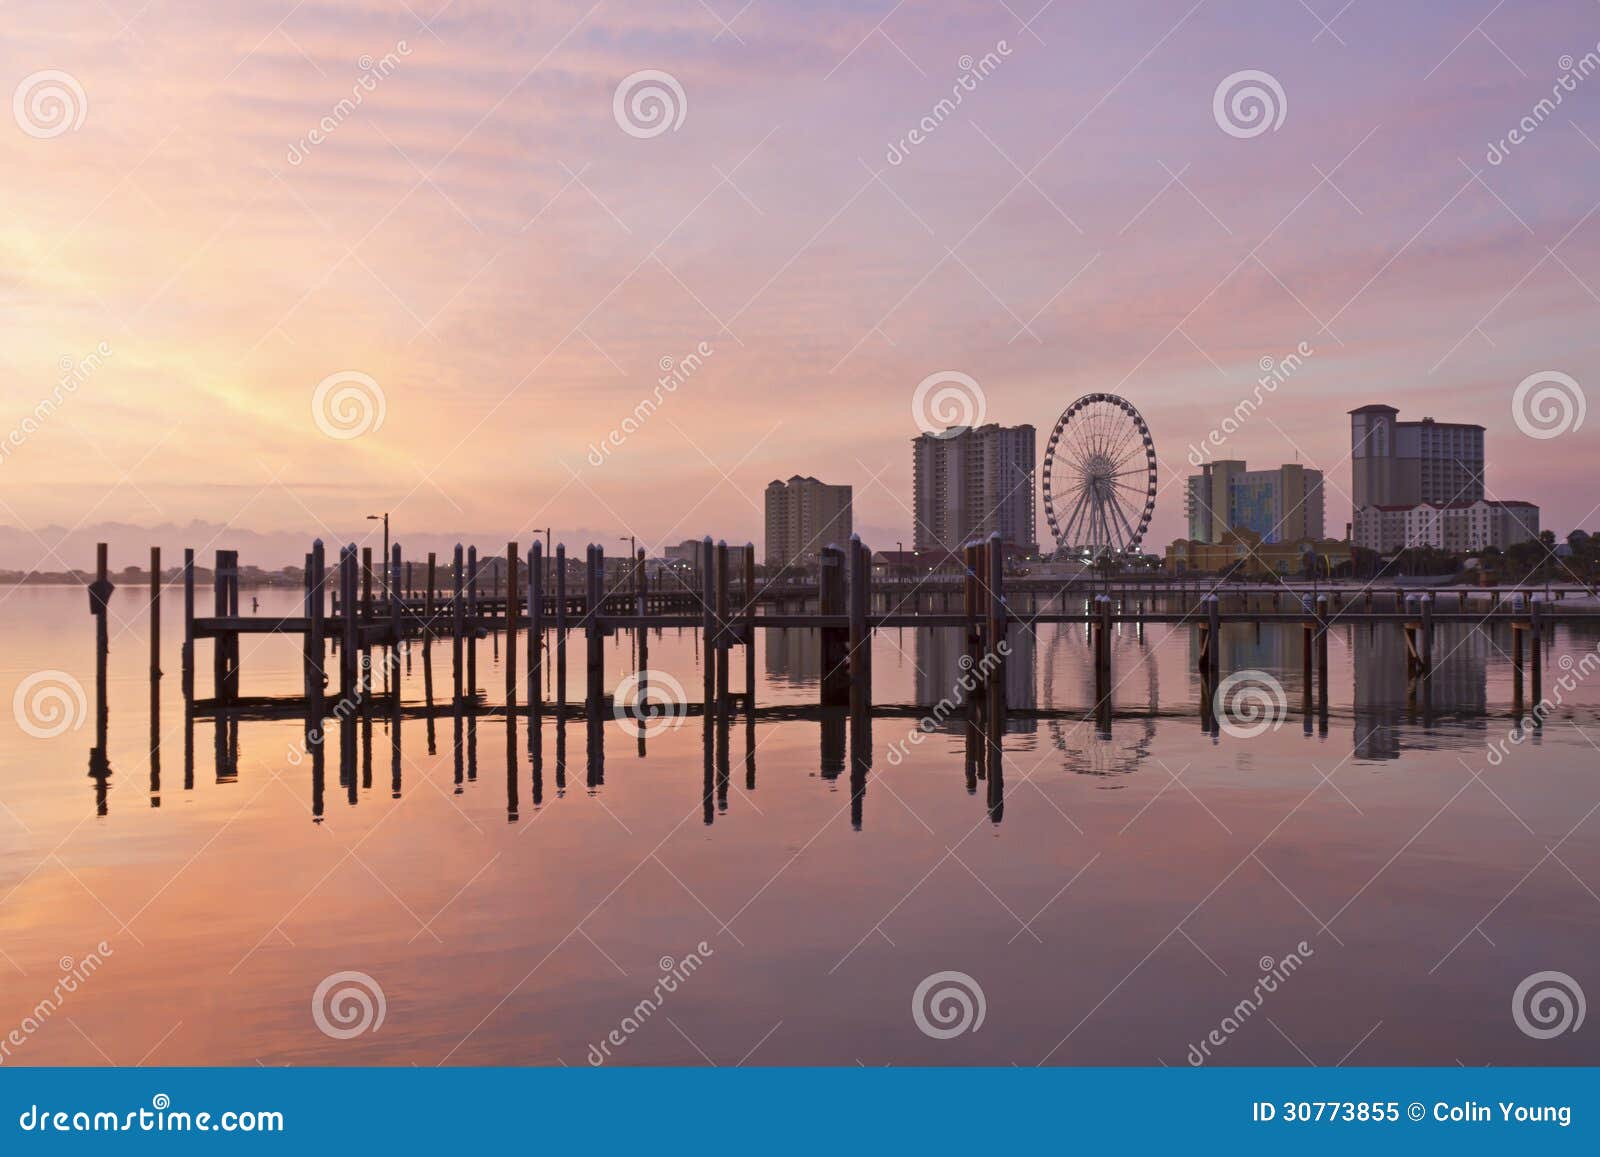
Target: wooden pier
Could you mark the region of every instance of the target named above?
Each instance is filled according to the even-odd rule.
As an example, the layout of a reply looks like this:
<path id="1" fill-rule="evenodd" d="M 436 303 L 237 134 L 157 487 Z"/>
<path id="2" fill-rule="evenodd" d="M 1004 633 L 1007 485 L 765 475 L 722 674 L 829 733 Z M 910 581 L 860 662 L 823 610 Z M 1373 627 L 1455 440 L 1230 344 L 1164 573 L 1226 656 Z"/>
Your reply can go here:
<path id="1" fill-rule="evenodd" d="M 297 635 L 302 643 L 305 673 L 303 695 L 271 700 L 277 706 L 321 719 L 342 702 L 363 702 L 385 693 L 372 686 L 372 655 L 414 640 L 450 642 L 452 708 L 477 704 L 477 652 L 480 641 L 505 635 L 505 710 L 526 714 L 542 710 L 547 662 L 555 660 L 557 686 L 565 688 L 566 640 L 573 631 L 585 636 L 586 702 L 609 708 L 603 640 L 621 631 L 634 633 L 639 670 L 647 672 L 650 629 L 696 630 L 702 635 L 705 709 L 740 702 L 752 707 L 755 682 L 754 640 L 758 631 L 817 630 L 822 658 L 818 706 L 863 709 L 872 706 L 871 639 L 877 630 L 942 627 L 965 632 L 964 666 L 980 672 L 978 701 L 986 702 L 1002 678 L 1006 633 L 1020 625 L 1075 624 L 1087 627 L 1094 655 L 1096 712 L 1109 708 L 1114 682 L 1111 639 L 1122 628 L 1162 624 L 1194 626 L 1205 701 L 1223 678 L 1220 638 L 1234 624 L 1300 626 L 1304 635 L 1303 711 L 1327 714 L 1329 633 L 1334 626 L 1356 624 L 1402 632 L 1407 676 L 1424 687 L 1434 667 L 1434 634 L 1440 624 L 1510 624 L 1516 707 L 1522 709 L 1525 672 L 1535 704 L 1541 699 L 1540 663 L 1546 630 L 1559 623 L 1600 624 L 1600 610 L 1562 604 L 1560 589 L 1543 598 L 1531 591 L 1458 588 L 1437 591 L 1253 589 L 1188 580 L 1163 583 L 1048 582 L 1006 575 L 998 536 L 964 546 L 959 581 L 881 582 L 872 575 L 871 552 L 859 539 L 820 550 L 815 583 L 758 580 L 754 548 L 702 540 L 704 565 L 691 574 L 664 570 L 652 586 L 643 550 L 609 568 L 602 546 L 590 545 L 577 573 L 561 544 L 548 559 L 538 541 L 523 555 L 514 541 L 494 567 L 486 567 L 475 548 L 455 547 L 444 590 L 435 555 L 414 567 L 396 543 L 375 570 L 370 550 L 340 547 L 331 572 L 320 539 L 305 556 L 302 612 L 291 616 L 242 613 L 237 552 L 216 551 L 210 616 L 196 614 L 194 551 L 184 551 L 182 689 L 190 710 L 263 709 L 268 701 L 243 695 L 240 640 L 244 635 Z M 97 620 L 100 661 L 97 683 L 103 701 L 106 602 L 112 591 L 106 547 L 101 544 L 89 594 Z M 160 555 L 152 550 L 150 596 L 152 715 L 158 708 Z M 196 695 L 197 655 L 202 641 L 211 642 L 211 696 Z M 743 648 L 743 688 L 730 686 L 731 655 Z M 432 703 L 431 646 L 422 649 L 428 702 Z M 325 670 L 330 648 L 339 662 L 335 677 Z M 526 663 L 518 663 L 519 636 L 525 636 Z M 1003 696 L 989 714 L 1004 714 Z"/>

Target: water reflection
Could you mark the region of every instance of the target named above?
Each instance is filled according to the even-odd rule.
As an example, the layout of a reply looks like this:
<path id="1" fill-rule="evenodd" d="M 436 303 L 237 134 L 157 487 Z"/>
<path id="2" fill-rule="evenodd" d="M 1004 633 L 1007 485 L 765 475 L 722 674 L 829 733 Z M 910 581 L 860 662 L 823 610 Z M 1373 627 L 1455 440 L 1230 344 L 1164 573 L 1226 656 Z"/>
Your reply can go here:
<path id="1" fill-rule="evenodd" d="M 1118 626 L 1112 640 L 1109 682 L 1088 662 L 1091 627 L 1079 624 L 1036 625 L 1014 621 L 1007 634 L 1008 654 L 991 673 L 974 672 L 972 646 L 961 629 L 909 629 L 881 642 L 911 661 L 907 701 L 832 708 L 761 700 L 751 691 L 721 693 L 729 651 L 712 649 L 704 683 L 714 688 L 711 704 L 687 704 L 686 714 L 700 716 L 702 756 L 701 812 L 707 825 L 729 811 L 735 742 L 742 743 L 743 792 L 756 790 L 760 721 L 804 720 L 817 729 L 817 768 L 824 783 L 848 783 L 850 822 L 858 831 L 866 824 L 866 798 L 874 764 L 874 718 L 893 722 L 876 739 L 886 751 L 915 731 L 960 751 L 965 788 L 975 796 L 981 783 L 988 818 L 1004 819 L 1006 758 L 1034 750 L 1054 753 L 1052 765 L 1071 774 L 1110 779 L 1137 773 L 1150 757 L 1158 727 L 1167 718 L 1224 744 L 1194 626 L 1179 625 L 1154 638 L 1132 623 Z M 325 748 L 331 729 L 337 737 L 338 785 L 351 807 L 374 790 L 374 745 L 388 740 L 390 799 L 400 799 L 406 787 L 406 730 L 421 727 L 429 757 L 437 754 L 437 717 L 450 715 L 449 771 L 455 794 L 465 794 L 479 779 L 478 730 L 486 722 L 505 726 L 505 818 L 514 825 L 546 804 L 546 758 L 554 759 L 554 798 L 566 795 L 569 727 L 582 720 L 584 785 L 591 795 L 606 789 L 608 743 L 623 742 L 636 758 L 647 758 L 653 720 L 616 712 L 603 683 L 601 695 L 568 699 L 566 642 L 552 638 L 548 656 L 529 677 L 541 677 L 541 692 L 520 706 L 514 688 L 508 703 L 491 704 L 476 683 L 475 639 L 457 640 L 463 659 L 461 691 L 437 702 L 431 638 L 418 639 L 420 679 L 408 685 L 413 643 L 385 657 L 379 691 L 359 681 L 324 719 L 304 713 L 303 750 L 310 772 L 310 812 L 314 823 L 325 817 Z M 1439 624 L 1431 674 L 1415 671 L 1401 630 L 1387 625 L 1334 625 L 1335 649 L 1344 651 L 1351 690 L 1331 695 L 1347 714 L 1357 760 L 1395 760 L 1409 746 L 1432 746 L 1434 724 L 1448 718 L 1456 731 L 1482 731 L 1497 713 L 1514 720 L 1517 702 L 1491 689 L 1491 670 L 1519 645 L 1509 625 Z M 1310 695 L 1310 633 L 1295 625 L 1226 625 L 1219 637 L 1220 672 L 1263 671 L 1277 679 L 1306 736 L 1327 735 L 1328 694 Z M 195 788 L 195 726 L 209 727 L 215 783 L 239 780 L 241 729 L 293 715 L 283 704 L 307 700 L 262 700 L 227 705 L 205 700 L 183 703 L 183 789 Z M 817 630 L 771 631 L 765 640 L 766 688 L 819 686 L 821 649 Z M 89 762 L 97 815 L 109 809 L 108 705 L 100 701 Z M 162 803 L 160 697 L 155 682 L 150 702 L 149 806 Z M 640 688 L 650 685 L 650 641 L 646 637 L 630 647 Z M 1564 630 L 1568 647 L 1595 645 L 1600 627 Z M 1178 695 L 1170 706 L 1163 700 L 1161 676 L 1171 679 L 1180 656 Z M 520 730 L 526 727 L 528 759 L 522 767 Z M 1537 653 L 1540 665 L 1551 663 L 1548 644 Z M 1185 636 L 1180 650 L 1169 646 L 1173 632 Z M 595 674 L 591 667 L 578 677 L 589 686 Z"/>
<path id="2" fill-rule="evenodd" d="M 1509 644 L 1509 628 L 1492 625 L 1476 628 L 1466 624 L 1442 623 L 1436 627 L 1434 669 L 1426 679 L 1418 679 L 1407 671 L 1405 638 L 1398 632 L 1371 626 L 1351 626 L 1345 634 L 1353 656 L 1353 724 L 1355 752 L 1360 759 L 1391 760 L 1401 757 L 1406 724 L 1420 721 L 1430 727 L 1439 714 L 1450 715 L 1469 726 L 1482 726 L 1482 719 L 1489 714 L 1488 674 L 1491 655 L 1504 655 Z"/>

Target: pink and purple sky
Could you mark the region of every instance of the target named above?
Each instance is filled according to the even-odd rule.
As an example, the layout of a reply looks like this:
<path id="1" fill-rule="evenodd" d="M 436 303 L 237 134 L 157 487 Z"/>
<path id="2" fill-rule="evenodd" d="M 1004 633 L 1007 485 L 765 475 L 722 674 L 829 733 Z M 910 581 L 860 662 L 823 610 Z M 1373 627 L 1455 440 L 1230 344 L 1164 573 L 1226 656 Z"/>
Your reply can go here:
<path id="1" fill-rule="evenodd" d="M 54 568 L 45 548 L 76 526 L 208 522 L 245 530 L 350 536 L 369 510 L 391 510 L 397 539 L 422 531 L 526 539 L 547 524 L 572 545 L 634 533 L 652 547 L 703 534 L 761 542 L 761 489 L 796 472 L 855 486 L 857 528 L 874 547 L 910 539 L 912 392 L 929 373 L 959 370 L 980 383 L 988 420 L 1048 429 L 1068 401 L 1089 390 L 1122 393 L 1141 409 L 1157 441 L 1163 486 L 1148 547 L 1182 534 L 1187 449 L 1252 393 L 1262 359 L 1314 351 L 1219 452 L 1263 467 L 1298 458 L 1329 472 L 1328 531 L 1349 519 L 1348 408 L 1369 402 L 1488 427 L 1490 493 L 1539 502 L 1547 528 L 1600 527 L 1592 467 L 1600 418 L 1551 439 L 1529 438 L 1512 420 L 1512 391 L 1530 374 L 1558 370 L 1585 387 L 1600 379 L 1600 75 L 1579 75 L 1600 40 L 1600 5 L 1588 0 L 1521 5 L 1257 0 L 786 3 L 732 0 L 519 4 L 468 1 L 206 4 L 18 0 L 6 6 L 0 72 L 13 114 L 0 122 L 5 456 L 0 461 L 0 524 L 40 530 L 40 557 L 0 562 Z M 683 91 L 681 123 L 652 136 L 625 132 L 613 110 L 618 84 L 641 69 L 669 73 Z M 1224 132 L 1212 105 L 1220 82 L 1243 69 L 1269 73 L 1283 91 L 1281 124 L 1256 134 Z M 312 407 L 319 382 L 349 371 L 369 376 L 383 398 L 382 422 L 351 438 L 329 438 Z M 653 392 L 663 359 L 681 360 L 705 342 L 704 364 L 596 467 L 589 451 Z M 15 436 L 62 372 L 101 349 L 96 366 L 48 417 Z M 986 53 L 992 62 L 953 110 L 934 111 Z M 1493 164 L 1488 150 L 1530 116 L 1537 126 Z M 927 116 L 937 125 L 892 164 L 888 154 Z"/>

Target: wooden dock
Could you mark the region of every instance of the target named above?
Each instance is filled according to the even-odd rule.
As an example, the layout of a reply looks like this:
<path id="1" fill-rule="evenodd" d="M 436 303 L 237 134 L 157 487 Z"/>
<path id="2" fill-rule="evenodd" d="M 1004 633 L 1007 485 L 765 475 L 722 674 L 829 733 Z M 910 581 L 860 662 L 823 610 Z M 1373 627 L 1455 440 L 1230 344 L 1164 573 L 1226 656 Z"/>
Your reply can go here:
<path id="1" fill-rule="evenodd" d="M 245 635 L 284 634 L 301 639 L 305 672 L 303 695 L 273 702 L 321 719 L 341 702 L 371 700 L 371 655 L 416 640 L 450 644 L 452 708 L 477 706 L 476 645 L 489 635 L 505 635 L 505 704 L 511 712 L 541 710 L 545 662 L 555 661 L 564 688 L 567 638 L 577 632 L 585 638 L 586 700 L 609 705 L 602 640 L 619 632 L 635 633 L 640 671 L 648 669 L 648 631 L 656 629 L 698 630 L 705 649 L 703 706 L 753 701 L 757 631 L 819 631 L 822 659 L 818 706 L 865 708 L 873 704 L 870 639 L 877 630 L 909 628 L 960 629 L 985 703 L 1005 661 L 1003 641 L 1013 624 L 1087 626 L 1093 646 L 1097 703 L 1108 706 L 1114 681 L 1110 639 L 1124 625 L 1189 625 L 1197 630 L 1197 668 L 1211 688 L 1222 681 L 1220 636 L 1232 624 L 1300 626 L 1305 638 L 1304 709 L 1326 711 L 1328 689 L 1327 637 L 1337 625 L 1358 624 L 1403 633 L 1408 677 L 1425 685 L 1434 665 L 1434 634 L 1440 624 L 1510 624 L 1518 711 L 1526 674 L 1535 704 L 1541 699 L 1541 652 L 1547 631 L 1557 623 L 1600 624 L 1600 611 L 1561 600 L 1574 590 L 1415 589 L 1260 589 L 1186 580 L 1163 583 L 1052 581 L 1006 575 L 998 537 L 965 545 L 957 581 L 876 581 L 869 550 L 859 539 L 821 550 L 815 583 L 758 580 L 754 549 L 703 540 L 704 565 L 692 572 L 660 571 L 652 585 L 643 550 L 609 567 L 602 547 L 590 545 L 579 567 L 559 544 L 549 559 L 537 541 L 524 553 L 512 542 L 492 567 L 458 545 L 444 575 L 432 553 L 422 562 L 405 562 L 400 544 L 374 566 L 371 550 L 345 545 L 330 568 L 320 539 L 305 556 L 302 610 L 297 616 L 241 613 L 238 553 L 219 549 L 212 571 L 212 614 L 197 614 L 195 552 L 184 551 L 182 683 L 185 702 L 202 712 L 248 707 L 253 701 L 241 694 L 240 640 Z M 90 592 L 103 662 L 106 604 L 112 590 L 106 549 L 102 543 Z M 152 704 L 159 704 L 159 552 L 153 551 L 150 611 Z M 197 645 L 208 639 L 212 654 L 212 694 L 196 696 Z M 730 655 L 743 649 L 743 689 L 730 690 Z M 432 650 L 425 647 L 425 677 L 432 702 Z M 518 640 L 526 643 L 526 664 L 518 666 Z M 338 671 L 326 670 L 331 651 Z"/>

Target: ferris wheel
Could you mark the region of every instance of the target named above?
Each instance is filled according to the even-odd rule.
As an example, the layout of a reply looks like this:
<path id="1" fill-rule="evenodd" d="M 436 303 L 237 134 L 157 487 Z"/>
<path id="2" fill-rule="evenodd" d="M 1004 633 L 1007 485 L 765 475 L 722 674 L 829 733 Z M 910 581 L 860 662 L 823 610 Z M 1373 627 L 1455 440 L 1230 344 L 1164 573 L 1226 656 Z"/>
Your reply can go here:
<path id="1" fill-rule="evenodd" d="M 1093 558 L 1133 552 L 1143 538 L 1153 514 L 1157 489 L 1156 456 L 1152 438 L 1144 419 L 1130 402 L 1114 394 L 1092 393 L 1078 398 L 1060 416 L 1049 438 L 1043 468 L 1043 495 L 1047 522 L 1056 542 L 1056 555 Z"/>

